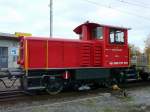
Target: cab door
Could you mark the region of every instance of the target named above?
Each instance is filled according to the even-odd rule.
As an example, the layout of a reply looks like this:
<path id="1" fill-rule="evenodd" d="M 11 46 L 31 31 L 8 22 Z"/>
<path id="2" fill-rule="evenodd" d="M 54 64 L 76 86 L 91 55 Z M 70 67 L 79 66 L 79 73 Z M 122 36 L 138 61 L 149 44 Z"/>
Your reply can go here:
<path id="1" fill-rule="evenodd" d="M 128 67 L 129 63 L 129 58 L 128 56 L 129 54 L 127 40 L 127 29 L 109 28 L 107 30 L 105 49 L 105 54 L 104 58 L 105 62 L 104 62 L 106 67 Z"/>

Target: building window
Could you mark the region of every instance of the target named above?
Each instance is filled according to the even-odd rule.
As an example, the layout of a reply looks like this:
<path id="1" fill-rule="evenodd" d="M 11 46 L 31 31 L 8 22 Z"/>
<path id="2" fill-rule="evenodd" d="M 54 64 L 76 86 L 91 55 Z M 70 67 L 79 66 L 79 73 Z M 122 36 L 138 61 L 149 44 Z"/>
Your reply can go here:
<path id="1" fill-rule="evenodd" d="M 121 30 L 119 30 L 111 29 L 109 34 L 110 34 L 109 38 L 110 36 L 110 43 L 115 44 L 113 43 L 118 44 L 123 44 L 124 42 L 124 32 Z"/>
<path id="2" fill-rule="evenodd" d="M 94 28 L 94 30 L 92 32 L 94 38 L 97 39 L 102 39 L 103 37 L 103 28 L 101 27 L 98 27 Z"/>
<path id="3" fill-rule="evenodd" d="M 0 47 L 0 56 L 8 56 L 8 48 L 6 47 Z"/>
<path id="4" fill-rule="evenodd" d="M 8 66 L 8 48 L 6 47 L 0 47 L 0 68 L 7 68 Z"/>

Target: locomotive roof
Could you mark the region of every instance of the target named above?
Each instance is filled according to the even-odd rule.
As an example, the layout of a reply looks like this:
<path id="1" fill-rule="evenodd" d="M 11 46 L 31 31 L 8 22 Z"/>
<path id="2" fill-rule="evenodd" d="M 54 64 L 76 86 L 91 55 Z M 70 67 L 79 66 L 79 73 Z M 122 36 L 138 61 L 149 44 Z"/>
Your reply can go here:
<path id="1" fill-rule="evenodd" d="M 82 29 L 81 31 L 83 25 L 86 25 L 90 27 L 107 27 L 121 29 L 130 30 L 132 28 L 119 27 L 120 26 L 107 25 L 95 23 L 91 23 L 87 22 L 85 23 L 80 25 L 73 30 L 75 33 L 80 34 L 81 34 Z"/>

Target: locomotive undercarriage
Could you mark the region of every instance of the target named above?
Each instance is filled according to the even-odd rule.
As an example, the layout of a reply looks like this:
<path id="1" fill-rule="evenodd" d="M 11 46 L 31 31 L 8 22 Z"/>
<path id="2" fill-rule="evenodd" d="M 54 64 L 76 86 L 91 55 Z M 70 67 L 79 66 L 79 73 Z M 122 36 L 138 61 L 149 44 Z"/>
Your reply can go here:
<path id="1" fill-rule="evenodd" d="M 39 70 L 40 71 L 34 70 L 28 71 L 28 75 L 24 75 L 21 79 L 20 77 L 22 88 L 23 86 L 24 90 L 29 91 L 45 90 L 50 94 L 56 94 L 65 89 L 69 89 L 82 90 L 87 90 L 97 86 L 98 87 L 101 85 L 108 87 L 109 87 L 114 84 L 116 84 L 125 83 L 127 79 L 138 79 L 140 78 L 144 80 L 148 79 L 149 74 L 141 70 L 136 70 L 136 69 L 132 67 L 130 68 L 114 68 L 112 69 L 100 68 L 92 69 L 94 68 L 82 69 L 78 69 L 52 70 L 45 70 L 47 71 Z"/>
<path id="2" fill-rule="evenodd" d="M 110 87 L 111 85 L 116 84 L 125 83 L 127 79 L 140 79 L 147 80 L 149 75 L 146 71 L 145 73 L 144 70 L 138 70 L 134 67 L 129 67 L 131 68 L 96 68 L 78 69 L 74 69 L 46 70 L 34 70 L 22 71 L 21 69 L 13 70 L 9 70 L 7 75 L 5 76 L 6 78 L 7 76 L 10 80 L 15 79 L 19 79 L 20 81 L 20 88 L 30 93 L 31 92 L 36 92 L 40 90 L 45 90 L 50 94 L 56 94 L 60 92 L 65 89 L 85 90 L 88 90 L 92 88 L 98 87 L 102 85 L 106 87 Z M 3 78 L 2 76 L 0 79 L 4 84 L 3 80 L 4 76 Z"/>

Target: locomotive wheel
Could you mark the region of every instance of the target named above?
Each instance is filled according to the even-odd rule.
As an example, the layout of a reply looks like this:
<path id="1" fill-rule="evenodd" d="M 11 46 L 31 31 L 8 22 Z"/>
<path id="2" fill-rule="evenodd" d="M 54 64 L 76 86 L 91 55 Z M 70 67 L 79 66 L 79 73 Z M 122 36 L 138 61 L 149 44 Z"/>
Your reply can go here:
<path id="1" fill-rule="evenodd" d="M 49 79 L 49 80 L 46 85 L 46 90 L 50 95 L 54 95 L 60 93 L 63 89 L 63 85 L 62 81 L 57 79 L 53 80 L 54 79 Z"/>

